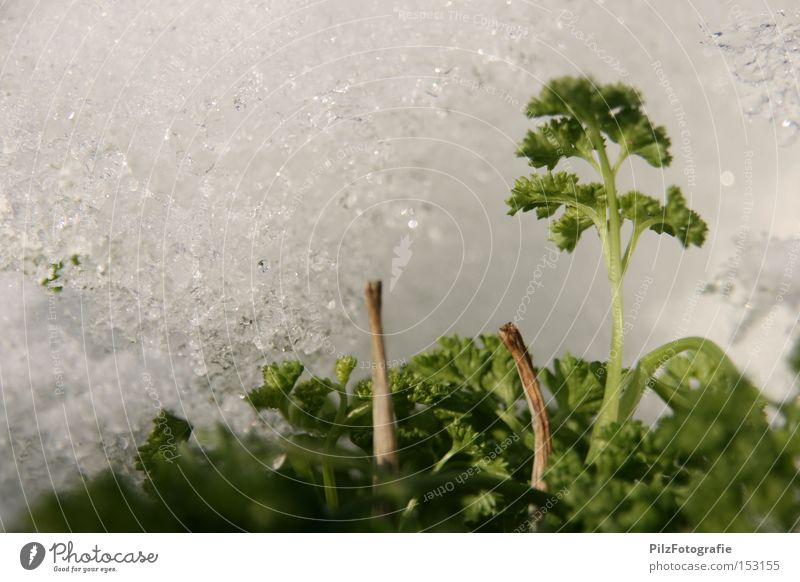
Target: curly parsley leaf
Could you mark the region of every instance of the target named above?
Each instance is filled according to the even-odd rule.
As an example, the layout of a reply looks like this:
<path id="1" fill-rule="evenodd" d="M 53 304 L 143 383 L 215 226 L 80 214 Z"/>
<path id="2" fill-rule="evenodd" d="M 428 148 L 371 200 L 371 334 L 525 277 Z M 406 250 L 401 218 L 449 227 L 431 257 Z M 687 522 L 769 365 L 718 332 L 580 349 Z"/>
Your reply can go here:
<path id="1" fill-rule="evenodd" d="M 255 409 L 285 409 L 286 400 L 304 369 L 303 363 L 296 361 L 287 361 L 282 363 L 273 363 L 266 366 L 262 370 L 264 382 L 262 386 L 248 393 L 248 399 Z"/>
<path id="2" fill-rule="evenodd" d="M 310 417 L 316 416 L 320 411 L 327 401 L 328 395 L 337 389 L 336 384 L 327 379 L 314 377 L 308 380 L 298 383 L 295 387 L 290 397 L 292 409 Z"/>
<path id="3" fill-rule="evenodd" d="M 512 190 L 512 196 L 505 201 L 509 207 L 508 214 L 512 216 L 521 211 L 525 212 L 536 209 L 537 218 L 546 218 L 554 215 L 562 205 L 570 205 L 584 207 L 588 209 L 597 210 L 603 206 L 605 202 L 602 184 L 595 183 L 586 185 L 578 185 L 579 179 L 575 174 L 563 172 L 553 173 L 549 172 L 544 174 L 534 174 L 529 177 L 520 177 Z"/>
<path id="4" fill-rule="evenodd" d="M 603 185 L 597 183 L 585 184 L 578 184 L 578 177 L 573 174 L 558 172 L 519 178 L 507 203 L 510 209 L 508 214 L 513 215 L 520 211 L 535 210 L 538 218 L 550 218 L 561 208 L 565 207 L 563 214 L 558 219 L 550 221 L 550 239 L 561 249 L 570 252 L 574 249 L 583 232 L 593 226 L 597 226 L 605 205 L 605 197 Z"/>
<path id="5" fill-rule="evenodd" d="M 137 449 L 137 456 L 135 462 L 135 468 L 147 475 L 146 489 L 150 490 L 152 482 L 164 463 L 171 463 L 180 456 L 178 449 L 180 445 L 188 440 L 193 430 L 191 425 L 185 420 L 172 414 L 163 408 L 152 421 L 153 427 L 145 443 Z"/>
<path id="6" fill-rule="evenodd" d="M 561 216 L 556 220 L 551 221 L 550 226 L 550 234 L 549 239 L 560 249 L 571 253 L 575 248 L 582 234 L 587 230 L 592 227 L 594 223 L 592 219 L 588 217 L 575 207 L 568 207 Z"/>
<path id="7" fill-rule="evenodd" d="M 528 103 L 527 115 L 532 118 L 555 116 L 559 118 L 578 122 L 577 128 L 573 123 L 569 135 L 573 137 L 583 134 L 586 127 L 594 127 L 601 131 L 610 139 L 621 146 L 625 155 L 638 155 L 655 167 L 664 167 L 671 164 L 670 141 L 663 127 L 654 126 L 644 111 L 644 103 L 638 91 L 623 84 L 600 85 L 590 78 L 562 77 L 549 82 L 537 96 Z M 553 153 L 541 156 L 530 162 L 537 167 L 551 165 Z M 575 156 L 578 149 L 576 144 L 573 150 L 563 149 L 563 156 Z M 531 149 L 533 154 L 546 154 L 544 147 Z M 580 157 L 587 158 L 584 151 L 579 151 Z M 542 140 L 535 140 L 539 145 Z"/>
<path id="8" fill-rule="evenodd" d="M 673 159 L 669 151 L 671 143 L 664 127 L 654 126 L 640 108 L 623 108 L 612 114 L 612 120 L 608 121 L 604 127 L 605 133 L 616 143 L 620 145 L 627 154 L 640 156 L 653 167 L 668 167 Z"/>
<path id="9" fill-rule="evenodd" d="M 358 362 L 354 357 L 348 355 L 340 358 L 336 361 L 335 368 L 335 374 L 338 381 L 341 386 L 345 386 L 348 384 L 350 377 Z"/>
<path id="10" fill-rule="evenodd" d="M 486 334 L 479 338 L 489 356 L 489 363 L 484 368 L 484 372 L 480 379 L 480 384 L 484 391 L 498 398 L 501 403 L 508 407 L 519 401 L 522 396 L 522 386 L 511 353 L 507 350 L 498 336 Z"/>
<path id="11" fill-rule="evenodd" d="M 518 156 L 527 158 L 530 165 L 535 168 L 546 167 L 552 171 L 561 159 L 576 156 L 590 160 L 592 155 L 592 145 L 580 123 L 573 119 L 560 119 L 548 122 L 534 130 L 529 130 L 518 150 Z"/>
<path id="12" fill-rule="evenodd" d="M 552 369 L 542 369 L 538 374 L 556 399 L 560 412 L 568 414 L 593 414 L 598 411 L 603 397 L 604 390 L 605 368 L 604 364 L 598 361 L 590 362 L 577 358 L 566 352 L 561 359 L 553 359 Z"/>
<path id="13" fill-rule="evenodd" d="M 657 200 L 636 191 L 631 191 L 620 197 L 619 202 L 623 217 L 633 222 L 635 229 L 648 228 L 660 234 L 664 233 L 677 238 L 685 248 L 691 245 L 700 247 L 704 243 L 708 228 L 706 223 L 698 214 L 687 207 L 686 201 L 680 189 L 675 186 L 668 187 L 666 205 L 662 206 Z"/>

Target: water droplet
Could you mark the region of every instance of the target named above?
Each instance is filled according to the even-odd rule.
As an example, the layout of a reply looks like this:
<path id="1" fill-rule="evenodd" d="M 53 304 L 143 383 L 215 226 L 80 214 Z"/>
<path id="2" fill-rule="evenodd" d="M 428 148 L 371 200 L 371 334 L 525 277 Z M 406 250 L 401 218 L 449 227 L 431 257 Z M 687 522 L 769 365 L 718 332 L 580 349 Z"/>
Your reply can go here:
<path id="1" fill-rule="evenodd" d="M 416 229 L 418 225 L 418 221 L 416 219 L 412 219 L 408 221 L 408 227 L 411 229 Z"/>
<path id="2" fill-rule="evenodd" d="M 722 172 L 720 176 L 720 181 L 722 185 L 728 187 L 732 186 L 735 182 L 735 178 L 734 174 L 730 171 L 726 170 L 726 171 Z"/>

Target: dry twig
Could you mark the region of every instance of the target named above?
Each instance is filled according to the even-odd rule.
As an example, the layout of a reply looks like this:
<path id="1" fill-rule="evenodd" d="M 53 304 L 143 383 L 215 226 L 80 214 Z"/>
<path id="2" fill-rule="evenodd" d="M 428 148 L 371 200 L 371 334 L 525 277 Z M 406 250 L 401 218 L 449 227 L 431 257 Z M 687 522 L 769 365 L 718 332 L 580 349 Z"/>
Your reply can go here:
<path id="1" fill-rule="evenodd" d="M 547 491 L 547 486 L 543 478 L 544 473 L 551 450 L 551 437 L 548 417 L 542 393 L 535 375 L 531 358 L 518 328 L 513 323 L 509 323 L 500 328 L 499 333 L 501 339 L 514 358 L 519 376 L 522 384 L 531 414 L 535 440 L 534 462 L 532 472 L 531 486 L 542 491 Z"/>
<path id="2" fill-rule="evenodd" d="M 382 302 L 381 298 L 382 286 L 381 281 L 369 281 L 366 287 L 365 295 L 369 316 L 372 340 L 373 380 L 373 450 L 378 475 L 385 473 L 397 473 L 399 468 L 395 420 L 388 378 L 381 315 Z"/>

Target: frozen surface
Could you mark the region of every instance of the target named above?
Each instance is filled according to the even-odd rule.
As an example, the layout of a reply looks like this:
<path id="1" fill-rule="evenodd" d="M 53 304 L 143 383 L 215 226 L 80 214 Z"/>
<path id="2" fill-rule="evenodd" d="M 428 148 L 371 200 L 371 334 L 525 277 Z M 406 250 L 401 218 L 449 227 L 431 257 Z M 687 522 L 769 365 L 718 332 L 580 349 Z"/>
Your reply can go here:
<path id="1" fill-rule="evenodd" d="M 564 350 L 599 358 L 607 348 L 607 286 L 596 249 L 590 242 L 536 271 L 549 252 L 545 226 L 528 217 L 507 218 L 503 201 L 514 178 L 528 170 L 512 153 L 527 125 L 522 110 L 527 99 L 554 75 L 590 73 L 602 81 L 624 80 L 643 89 L 652 117 L 667 126 L 676 146 L 675 164 L 663 174 L 634 162 L 622 172 L 626 185 L 657 192 L 670 182 L 681 184 L 713 229 L 707 248 L 683 254 L 673 241 L 644 240 L 629 282 L 630 359 L 676 335 L 704 334 L 732 347 L 739 361 L 777 396 L 788 386 L 782 363 L 800 302 L 793 270 L 782 298 L 776 300 L 800 225 L 795 124 L 800 120 L 794 70 L 799 20 L 780 3 L 742 2 L 724 14 L 682 2 L 672 8 L 637 2 L 532 2 L 230 1 L 87 0 L 75 2 L 10 0 L 0 6 L 0 279 L 2 320 L 0 446 L 0 517 L 4 524 L 35 494 L 109 465 L 125 467 L 158 404 L 167 406 L 203 426 L 221 420 L 241 432 L 261 429 L 239 396 L 257 382 L 259 365 L 272 358 L 299 357 L 314 371 L 328 371 L 336 354 L 368 355 L 361 291 L 367 277 L 388 282 L 385 303 L 390 359 L 402 359 L 425 348 L 443 334 L 491 331 L 515 316 L 531 280 L 538 284 L 521 326 L 540 364 Z M 59 261 L 61 293 L 46 292 L 39 283 Z"/>
<path id="2" fill-rule="evenodd" d="M 779 139 L 785 144 L 795 142 L 800 128 L 800 88 L 797 65 L 800 58 L 800 14 L 795 10 L 787 11 L 779 10 L 775 13 L 747 13 L 734 4 L 729 13 L 730 21 L 709 32 L 709 44 L 715 46 L 725 56 L 727 65 L 738 83 L 739 98 L 746 116 L 760 116 L 772 122 L 779 128 Z"/>

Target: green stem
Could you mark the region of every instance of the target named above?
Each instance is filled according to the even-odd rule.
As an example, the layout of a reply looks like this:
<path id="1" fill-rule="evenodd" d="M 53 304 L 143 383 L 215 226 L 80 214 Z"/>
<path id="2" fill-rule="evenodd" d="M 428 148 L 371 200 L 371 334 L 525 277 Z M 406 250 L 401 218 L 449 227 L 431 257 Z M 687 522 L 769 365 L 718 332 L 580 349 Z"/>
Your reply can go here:
<path id="1" fill-rule="evenodd" d="M 675 386 L 662 381 L 656 378 L 650 379 L 652 389 L 657 395 L 673 409 L 686 409 L 690 404 L 680 386 Z"/>
<path id="2" fill-rule="evenodd" d="M 323 481 L 326 503 L 332 511 L 338 510 L 338 492 L 336 488 L 335 471 L 326 458 L 323 462 Z"/>
<path id="3" fill-rule="evenodd" d="M 400 522 L 398 529 L 399 532 L 413 532 L 412 522 L 414 515 L 414 510 L 419 504 L 417 497 L 413 497 L 409 502 L 401 515 Z"/>
<path id="4" fill-rule="evenodd" d="M 621 218 L 618 206 L 614 170 L 610 164 L 602 137 L 597 127 L 590 126 L 590 135 L 599 158 L 608 206 L 607 235 L 603 237 L 609 281 L 611 286 L 612 314 L 612 323 L 611 346 L 608 363 L 606 369 L 607 374 L 603 401 L 593 430 L 587 462 L 593 462 L 605 444 L 599 436 L 603 429 L 618 420 L 620 399 L 622 392 L 622 367 L 624 347 L 624 305 L 622 289 L 622 278 L 623 274 L 621 252 Z"/>
<path id="5" fill-rule="evenodd" d="M 622 259 L 622 268 L 623 276 L 627 271 L 628 267 L 630 263 L 631 257 L 634 251 L 640 235 L 643 229 L 639 229 L 638 227 L 635 227 L 627 246 Z"/>
<path id="6" fill-rule="evenodd" d="M 661 222 L 661 219 L 649 219 L 635 225 L 635 226 L 622 259 L 622 270 L 623 276 L 626 273 L 631 260 L 632 255 L 635 250 L 639 237 L 645 230 L 658 223 Z"/>
<path id="7" fill-rule="evenodd" d="M 737 367 L 722 349 L 709 339 L 697 336 L 693 336 L 672 341 L 652 351 L 640 359 L 640 366 L 644 369 L 655 371 L 670 359 L 681 353 L 688 351 L 695 351 L 704 353 L 718 363 L 719 370 L 737 376 L 741 376 Z"/>
<path id="8" fill-rule="evenodd" d="M 616 174 L 623 163 L 628 158 L 630 154 L 627 149 L 627 148 L 623 146 L 623 150 L 621 151 L 619 156 L 613 167 L 613 172 L 615 176 Z"/>
<path id="9" fill-rule="evenodd" d="M 338 510 L 339 505 L 338 490 L 336 486 L 335 471 L 329 459 L 332 450 L 335 446 L 341 433 L 341 429 L 347 415 L 348 403 L 347 394 L 345 388 L 341 387 L 339 394 L 339 404 L 334 422 L 325 442 L 325 452 L 323 458 L 323 480 L 326 502 L 330 509 L 334 511 Z"/>
<path id="10" fill-rule="evenodd" d="M 692 351 L 703 353 L 715 363 L 718 371 L 733 378 L 746 381 L 736 366 L 723 350 L 709 339 L 697 336 L 693 336 L 672 341 L 652 351 L 641 358 L 633 372 L 629 376 L 626 388 L 622 398 L 621 417 L 628 418 L 633 414 L 644 392 L 646 384 L 658 370 L 671 359 L 687 351 Z M 684 404 L 683 396 L 679 392 L 666 390 L 664 385 L 656 383 L 652 388 L 668 403 L 680 406 Z"/>
<path id="11" fill-rule="evenodd" d="M 460 451 L 455 448 L 451 448 L 434 466 L 432 470 L 434 474 L 440 471 L 449 459 L 456 455 Z"/>

